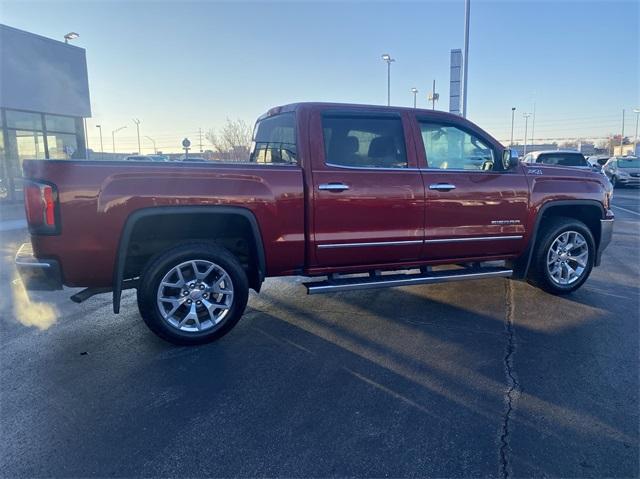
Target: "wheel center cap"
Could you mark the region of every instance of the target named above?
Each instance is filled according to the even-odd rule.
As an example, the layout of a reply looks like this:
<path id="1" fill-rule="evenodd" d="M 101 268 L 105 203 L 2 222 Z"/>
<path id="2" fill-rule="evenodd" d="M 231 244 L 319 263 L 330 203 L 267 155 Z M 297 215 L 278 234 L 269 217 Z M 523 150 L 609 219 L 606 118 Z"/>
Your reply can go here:
<path id="1" fill-rule="evenodd" d="M 201 290 L 197 289 L 191 291 L 189 295 L 190 299 L 195 300 L 197 300 L 196 301 L 201 299 L 203 295 L 203 293 Z"/>
<path id="2" fill-rule="evenodd" d="M 566 261 L 568 258 L 568 253 L 564 252 L 560 255 L 560 260 L 562 261 Z"/>

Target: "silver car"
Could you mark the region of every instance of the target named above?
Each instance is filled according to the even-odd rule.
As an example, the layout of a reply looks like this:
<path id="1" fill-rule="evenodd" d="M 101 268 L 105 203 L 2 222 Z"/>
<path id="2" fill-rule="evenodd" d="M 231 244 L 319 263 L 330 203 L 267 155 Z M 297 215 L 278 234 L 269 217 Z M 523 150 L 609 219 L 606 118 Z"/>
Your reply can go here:
<path id="1" fill-rule="evenodd" d="M 604 165 L 603 170 L 605 174 L 610 180 L 613 186 L 640 186 L 640 158 L 633 156 L 618 157 L 611 157 L 608 162 Z"/>

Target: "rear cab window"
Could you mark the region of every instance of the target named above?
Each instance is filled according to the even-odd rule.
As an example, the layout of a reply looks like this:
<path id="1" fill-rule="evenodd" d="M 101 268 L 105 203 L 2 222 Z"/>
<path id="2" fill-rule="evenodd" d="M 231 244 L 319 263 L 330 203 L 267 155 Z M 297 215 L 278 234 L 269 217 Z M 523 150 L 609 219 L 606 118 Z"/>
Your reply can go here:
<path id="1" fill-rule="evenodd" d="M 250 151 L 250 156 L 249 161 L 253 163 L 276 165 L 297 165 L 296 122 L 294 111 L 280 114 L 268 117 L 258 121 L 255 126 Z"/>

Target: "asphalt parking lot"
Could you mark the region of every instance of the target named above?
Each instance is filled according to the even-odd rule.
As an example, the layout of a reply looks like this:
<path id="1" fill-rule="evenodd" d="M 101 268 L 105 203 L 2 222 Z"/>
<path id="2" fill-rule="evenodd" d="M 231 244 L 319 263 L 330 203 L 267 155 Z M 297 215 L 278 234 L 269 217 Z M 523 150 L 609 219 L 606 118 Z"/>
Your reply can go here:
<path id="1" fill-rule="evenodd" d="M 150 333 L 138 316 L 134 292 L 126 292 L 121 315 L 112 315 L 109 295 L 97 296 L 80 305 L 68 302 L 69 291 L 38 294 L 36 302 L 28 300 L 14 280 L 13 253 L 26 234 L 17 222 L 1 231 L 0 397 L 0 477 L 66 476 L 276 476 L 603 477 L 639 477 L 639 442 L 640 190 L 621 189 L 615 191 L 616 232 L 602 263 L 582 289 L 568 297 L 552 297 L 526 284 L 502 279 L 307 296 L 298 278 L 268 280 L 260 296 L 252 294 L 246 314 L 234 331 L 217 343 L 195 348 L 178 348 L 163 342 Z"/>

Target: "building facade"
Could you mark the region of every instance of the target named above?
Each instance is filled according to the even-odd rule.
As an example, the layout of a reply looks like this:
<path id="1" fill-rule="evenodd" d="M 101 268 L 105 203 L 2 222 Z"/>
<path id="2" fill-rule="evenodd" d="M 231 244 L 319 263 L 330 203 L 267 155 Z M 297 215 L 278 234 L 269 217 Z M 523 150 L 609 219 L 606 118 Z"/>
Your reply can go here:
<path id="1" fill-rule="evenodd" d="M 22 199 L 22 163 L 25 159 L 50 160 L 78 159 L 86 158 L 86 145 L 83 119 L 91 116 L 85 49 L 6 26 L 0 26 L 0 202 Z"/>

